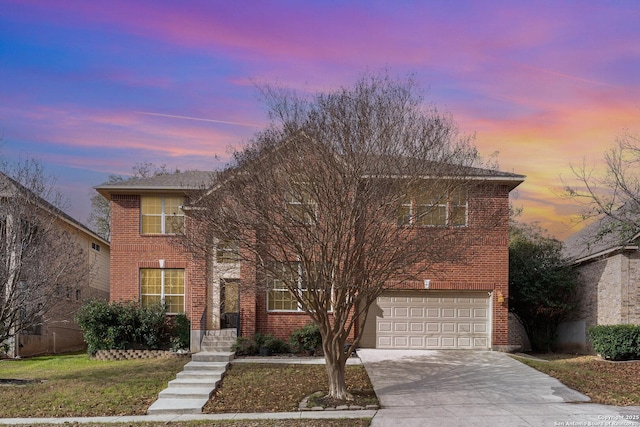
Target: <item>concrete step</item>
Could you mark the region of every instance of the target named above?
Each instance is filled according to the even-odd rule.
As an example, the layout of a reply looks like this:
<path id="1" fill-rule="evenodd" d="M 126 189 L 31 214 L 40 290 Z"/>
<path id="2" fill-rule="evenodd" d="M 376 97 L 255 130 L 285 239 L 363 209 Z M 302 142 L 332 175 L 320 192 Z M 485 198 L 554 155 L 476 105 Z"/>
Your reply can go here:
<path id="1" fill-rule="evenodd" d="M 200 352 L 207 353 L 229 353 L 233 352 L 233 348 L 234 347 L 219 343 L 214 343 L 216 344 L 205 345 L 201 345 L 200 349 L 201 348 Z"/>
<path id="2" fill-rule="evenodd" d="M 202 409 L 208 401 L 208 398 L 204 399 L 171 399 L 159 399 L 151 405 L 147 412 L 148 415 L 165 414 L 202 414 Z"/>
<path id="3" fill-rule="evenodd" d="M 183 366 L 183 371 L 202 371 L 206 372 L 215 371 L 219 371 L 223 372 L 227 369 L 229 362 L 217 362 L 195 361 L 192 360 Z"/>
<path id="4" fill-rule="evenodd" d="M 212 394 L 213 394 L 213 390 L 209 387 L 201 387 L 179 388 L 171 387 L 164 390 L 159 393 L 159 399 L 209 399 Z"/>
<path id="5" fill-rule="evenodd" d="M 202 351 L 192 355 L 192 361 L 201 362 L 230 362 L 233 358 L 235 353 L 233 352 L 215 351 L 211 352 L 207 351 Z"/>
<path id="6" fill-rule="evenodd" d="M 183 371 L 179 372 L 174 380 L 170 381 L 167 388 L 159 393 L 158 398 L 149 408 L 147 414 L 199 414 L 221 381 L 228 366 L 235 354 L 230 349 L 232 344 L 235 340 L 235 329 L 233 330 L 209 331 L 203 341 L 208 347 L 202 347 L 212 351 L 202 351 L 191 355 L 191 361 L 184 365 Z"/>
<path id="7" fill-rule="evenodd" d="M 221 376 L 202 376 L 194 378 L 192 377 L 182 378 L 184 377 L 177 378 L 169 382 L 168 385 L 169 388 L 198 388 L 209 387 L 213 389 L 217 387 L 221 380 Z"/>

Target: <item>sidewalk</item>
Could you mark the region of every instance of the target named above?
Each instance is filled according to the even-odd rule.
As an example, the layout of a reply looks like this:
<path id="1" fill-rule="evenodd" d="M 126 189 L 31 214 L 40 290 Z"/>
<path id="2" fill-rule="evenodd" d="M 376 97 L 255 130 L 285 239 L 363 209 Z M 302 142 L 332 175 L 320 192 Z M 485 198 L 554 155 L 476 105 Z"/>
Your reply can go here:
<path id="1" fill-rule="evenodd" d="M 179 414 L 127 416 L 93 417 L 44 418 L 0 418 L 0 425 L 19 425 L 81 423 L 124 423 L 157 422 L 169 423 L 174 422 L 199 421 L 240 420 L 271 420 L 294 419 L 350 419 L 373 418 L 377 411 L 373 410 L 338 411 L 328 411 L 286 412 L 266 413 L 236 413 L 214 414 L 191 414 L 177 415 Z"/>

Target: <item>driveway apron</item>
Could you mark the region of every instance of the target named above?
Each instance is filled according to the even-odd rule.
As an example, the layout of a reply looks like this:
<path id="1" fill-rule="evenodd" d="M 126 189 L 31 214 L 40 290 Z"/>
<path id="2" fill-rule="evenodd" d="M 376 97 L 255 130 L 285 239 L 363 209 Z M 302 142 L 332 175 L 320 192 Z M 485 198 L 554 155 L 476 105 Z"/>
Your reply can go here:
<path id="1" fill-rule="evenodd" d="M 487 351 L 431 350 L 392 350 L 362 349 L 357 352 L 372 382 L 381 407 L 371 423 L 372 427 L 391 426 L 539 426 L 600 425 L 605 426 L 640 425 L 640 407 L 614 407 L 602 405 L 588 404 L 589 398 L 565 386 L 557 380 L 516 361 L 504 353 Z"/>

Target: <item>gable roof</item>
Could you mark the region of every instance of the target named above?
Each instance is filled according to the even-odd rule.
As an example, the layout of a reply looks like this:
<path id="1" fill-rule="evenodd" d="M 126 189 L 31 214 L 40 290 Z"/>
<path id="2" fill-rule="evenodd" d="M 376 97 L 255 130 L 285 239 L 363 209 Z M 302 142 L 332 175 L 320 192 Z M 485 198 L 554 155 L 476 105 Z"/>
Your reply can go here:
<path id="1" fill-rule="evenodd" d="M 0 181 L 4 187 L 0 189 L 5 197 L 11 197 L 13 192 L 16 191 L 29 194 L 38 205 L 46 211 L 56 216 L 62 221 L 74 228 L 88 235 L 92 238 L 107 246 L 111 245 L 108 241 L 86 226 L 43 198 L 37 195 L 14 179 L 2 172 L 0 172 Z"/>
<path id="2" fill-rule="evenodd" d="M 616 232 L 603 233 L 602 230 L 607 228 L 611 224 L 613 220 L 606 216 L 601 219 L 589 224 L 579 231 L 568 237 L 563 243 L 563 254 L 567 260 L 574 264 L 578 264 L 623 250 L 638 250 L 637 241 L 638 236 L 624 241 Z"/>
<path id="3" fill-rule="evenodd" d="M 200 190 L 210 187 L 215 181 L 216 173 L 212 171 L 192 171 L 180 172 L 169 174 L 162 174 L 149 177 L 139 178 L 132 178 L 124 181 L 113 183 L 105 183 L 93 188 L 108 200 L 111 194 L 131 194 L 152 193 L 160 191 L 167 192 L 188 192 Z"/>

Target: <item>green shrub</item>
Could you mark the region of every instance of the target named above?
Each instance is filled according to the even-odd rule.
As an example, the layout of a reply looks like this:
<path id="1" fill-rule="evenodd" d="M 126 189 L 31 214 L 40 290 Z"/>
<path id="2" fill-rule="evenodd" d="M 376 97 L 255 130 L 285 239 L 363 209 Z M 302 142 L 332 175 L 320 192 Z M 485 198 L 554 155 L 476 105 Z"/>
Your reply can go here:
<path id="1" fill-rule="evenodd" d="M 136 312 L 137 316 L 132 319 L 132 323 L 137 326 L 136 337 L 136 343 L 150 349 L 158 349 L 169 341 L 169 326 L 165 308 L 161 305 L 154 305 L 146 307 L 138 307 Z"/>
<path id="2" fill-rule="evenodd" d="M 103 301 L 93 300 L 82 305 L 76 314 L 75 319 L 83 332 L 85 340 L 88 346 L 89 353 L 93 354 L 98 350 L 118 348 L 116 344 L 124 346 L 120 337 L 121 329 L 119 325 L 118 306 Z"/>
<path id="3" fill-rule="evenodd" d="M 269 334 L 255 333 L 252 338 L 246 337 L 238 337 L 232 348 L 238 356 L 250 356 L 259 354 L 261 349 L 267 349 L 270 353 L 277 354 L 288 353 L 290 350 L 288 344 L 284 341 Z"/>
<path id="4" fill-rule="evenodd" d="M 82 305 L 74 318 L 83 332 L 89 353 L 93 354 L 98 350 L 137 348 L 153 349 L 168 348 L 170 337 L 170 330 L 165 308 L 161 305 L 141 307 L 131 302 L 124 303 L 93 300 Z"/>
<path id="5" fill-rule="evenodd" d="M 618 360 L 640 359 L 640 326 L 636 325 L 599 325 L 590 328 L 588 332 L 590 340 L 595 351 L 605 359 Z"/>
<path id="6" fill-rule="evenodd" d="M 272 336 L 267 336 L 263 345 L 263 347 L 269 349 L 272 353 L 277 354 L 289 353 L 290 349 L 289 345 L 283 340 Z"/>
<path id="7" fill-rule="evenodd" d="M 232 349 L 236 354 L 238 356 L 248 356 L 255 355 L 259 352 L 259 348 L 253 338 L 243 337 L 237 337 L 236 342 L 233 344 Z"/>
<path id="8" fill-rule="evenodd" d="M 321 347 L 322 341 L 321 335 L 318 326 L 312 322 L 302 327 L 293 331 L 290 337 L 289 342 L 291 350 L 298 353 L 308 351 L 316 351 Z"/>
<path id="9" fill-rule="evenodd" d="M 191 329 L 189 320 L 185 314 L 178 314 L 174 316 L 171 334 L 172 338 L 171 337 L 172 349 L 175 350 L 188 350 L 190 347 L 190 333 Z"/>

